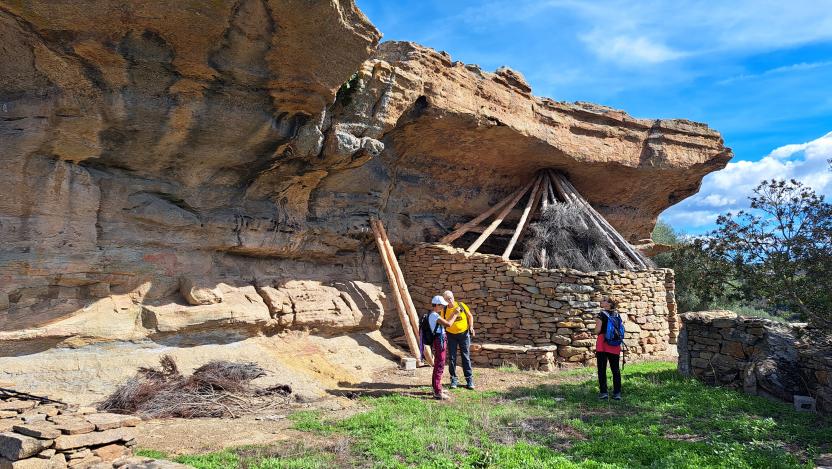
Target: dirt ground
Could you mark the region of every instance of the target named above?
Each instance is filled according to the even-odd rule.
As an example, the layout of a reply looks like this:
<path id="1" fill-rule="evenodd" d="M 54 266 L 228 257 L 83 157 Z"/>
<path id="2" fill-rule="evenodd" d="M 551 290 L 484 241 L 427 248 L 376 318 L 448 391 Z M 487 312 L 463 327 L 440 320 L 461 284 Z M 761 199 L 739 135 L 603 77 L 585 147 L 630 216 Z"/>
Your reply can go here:
<path id="1" fill-rule="evenodd" d="M 270 378 L 259 385 L 274 384 L 273 380 L 293 376 L 301 376 L 288 382 L 296 390 L 295 399 L 283 408 L 269 410 L 263 415 L 247 415 L 232 419 L 160 419 L 144 421 L 138 428 L 138 447 L 163 451 L 172 455 L 203 453 L 247 445 L 267 445 L 296 439 L 302 434 L 291 429 L 292 423 L 286 416 L 298 410 L 318 410 L 331 418 L 342 418 L 364 410 L 358 397 L 398 394 L 431 399 L 431 367 L 421 367 L 414 371 L 399 370 L 398 361 L 403 352 L 376 332 L 326 339 L 302 335 L 281 338 L 281 352 L 275 356 L 283 372 L 272 373 Z M 543 383 L 579 382 L 594 376 L 594 367 L 568 368 L 552 372 L 498 368 L 474 367 L 475 384 L 479 390 L 503 391 L 520 386 L 532 386 Z M 450 380 L 446 370 L 442 381 L 447 385 Z M 302 433 L 304 440 L 312 437 L 307 433 Z"/>
<path id="2" fill-rule="evenodd" d="M 292 442 L 302 438 L 308 440 L 311 436 L 291 429 L 292 423 L 287 417 L 290 413 L 300 410 L 318 410 L 330 418 L 343 418 L 363 410 L 363 406 L 356 398 L 360 396 L 380 396 L 393 393 L 430 399 L 432 395 L 430 388 L 432 367 L 421 367 L 414 371 L 403 371 L 392 365 L 386 369 L 376 371 L 371 380 L 356 384 L 343 382 L 327 390 L 328 395 L 310 402 L 295 402 L 280 410 L 272 410 L 262 415 L 248 415 L 233 419 L 206 418 L 202 419 L 159 419 L 144 421 L 137 429 L 138 447 L 163 451 L 173 455 L 202 453 L 246 445 L 266 445 L 284 442 Z M 593 368 L 580 368 L 565 372 L 544 372 L 510 369 L 476 368 L 474 372 L 477 389 L 503 391 L 515 386 L 532 386 L 536 384 L 584 380 L 593 373 Z M 449 380 L 446 370 L 444 380 L 446 387 Z"/>

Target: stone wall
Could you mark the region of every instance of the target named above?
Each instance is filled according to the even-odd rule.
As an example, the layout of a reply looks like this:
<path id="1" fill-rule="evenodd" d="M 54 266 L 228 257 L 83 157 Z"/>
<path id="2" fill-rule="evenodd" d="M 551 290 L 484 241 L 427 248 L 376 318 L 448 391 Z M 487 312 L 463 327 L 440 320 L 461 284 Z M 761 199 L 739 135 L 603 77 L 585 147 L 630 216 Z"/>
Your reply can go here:
<path id="1" fill-rule="evenodd" d="M 671 340 L 671 326 L 675 309 L 672 271 L 666 269 L 627 271 L 582 272 L 564 269 L 528 269 L 494 255 L 467 253 L 463 250 L 440 244 L 421 244 L 403 257 L 402 268 L 418 310 L 428 310 L 432 296 L 448 289 L 456 293 L 457 298 L 470 306 L 475 317 L 477 341 L 486 345 L 473 359 L 482 364 L 498 365 L 505 361 L 537 362 L 540 368 L 547 368 L 550 360 L 561 362 L 585 362 L 593 357 L 595 338 L 592 330 L 601 297 L 609 296 L 619 301 L 621 312 L 628 316 L 626 341 L 630 356 L 647 356 L 667 353 Z M 517 350 L 491 345 L 518 346 Z"/>
<path id="2" fill-rule="evenodd" d="M 687 376 L 692 376 L 709 384 L 744 390 L 748 393 L 793 402 L 795 394 L 815 398 L 817 407 L 822 412 L 832 412 L 832 344 L 823 340 L 817 332 L 800 324 L 786 324 L 760 318 L 740 317 L 729 311 L 708 311 L 682 314 L 680 318 L 683 325 L 678 342 L 679 372 Z"/>

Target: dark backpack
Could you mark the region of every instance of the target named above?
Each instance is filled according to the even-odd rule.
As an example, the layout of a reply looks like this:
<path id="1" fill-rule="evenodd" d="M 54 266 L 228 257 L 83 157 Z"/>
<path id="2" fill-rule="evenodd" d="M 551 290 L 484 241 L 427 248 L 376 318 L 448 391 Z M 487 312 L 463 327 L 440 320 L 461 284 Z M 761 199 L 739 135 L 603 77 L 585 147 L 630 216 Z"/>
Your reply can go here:
<path id="1" fill-rule="evenodd" d="M 622 344 L 625 336 L 625 330 L 621 316 L 617 314 L 612 316 L 605 311 L 603 313 L 607 319 L 607 325 L 604 336 L 604 339 L 606 343 L 612 346 L 618 346 Z"/>
<path id="2" fill-rule="evenodd" d="M 429 348 L 433 343 L 438 334 L 438 329 L 443 326 L 437 321 L 435 329 L 431 330 L 428 319 L 432 312 L 428 312 L 422 316 L 419 326 L 420 342 L 420 352 L 424 360 L 424 348 L 427 344 Z"/>

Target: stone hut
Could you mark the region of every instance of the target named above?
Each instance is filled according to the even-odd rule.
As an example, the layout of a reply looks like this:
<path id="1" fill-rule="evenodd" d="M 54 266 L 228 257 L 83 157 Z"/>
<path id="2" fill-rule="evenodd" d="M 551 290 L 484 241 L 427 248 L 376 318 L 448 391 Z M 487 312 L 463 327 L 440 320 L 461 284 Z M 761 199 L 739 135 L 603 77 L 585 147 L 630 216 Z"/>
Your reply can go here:
<path id="1" fill-rule="evenodd" d="M 475 363 L 494 366 L 510 363 L 523 367 L 550 370 L 562 363 L 585 363 L 593 357 L 595 339 L 592 330 L 601 297 L 610 296 L 620 301 L 619 310 L 628 316 L 626 343 L 630 357 L 654 356 L 668 353 L 671 344 L 675 344 L 678 327 L 674 289 L 674 275 L 671 269 L 620 270 L 587 272 L 565 269 L 524 268 L 517 263 L 492 254 L 468 253 L 464 250 L 441 244 L 421 244 L 404 256 L 402 267 L 416 305 L 428 305 L 432 296 L 445 289 L 455 291 L 459 299 L 470 306 L 475 316 L 477 336 L 482 348 L 472 353 Z"/>

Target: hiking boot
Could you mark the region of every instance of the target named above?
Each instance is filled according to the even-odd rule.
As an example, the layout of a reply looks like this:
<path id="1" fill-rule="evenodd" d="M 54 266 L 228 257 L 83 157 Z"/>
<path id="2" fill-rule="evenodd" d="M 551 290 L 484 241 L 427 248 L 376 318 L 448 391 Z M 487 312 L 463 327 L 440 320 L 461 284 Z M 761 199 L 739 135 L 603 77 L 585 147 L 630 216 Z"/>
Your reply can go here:
<path id="1" fill-rule="evenodd" d="M 443 392 L 439 394 L 434 394 L 434 399 L 439 400 L 449 400 L 451 396 L 444 392 Z"/>
<path id="2" fill-rule="evenodd" d="M 616 400 L 621 400 L 622 398 L 621 393 L 616 393 L 613 395 L 613 399 Z"/>
<path id="3" fill-rule="evenodd" d="M 458 386 L 458 382 L 456 379 L 452 379 L 449 387 L 452 389 L 456 389 Z"/>
<path id="4" fill-rule="evenodd" d="M 609 397 L 608 393 L 602 393 L 599 395 L 599 399 L 602 400 L 607 400 Z"/>
<path id="5" fill-rule="evenodd" d="M 465 387 L 467 388 L 465 389 L 474 390 L 475 388 L 475 384 L 474 386 L 473 382 L 468 382 Z"/>

